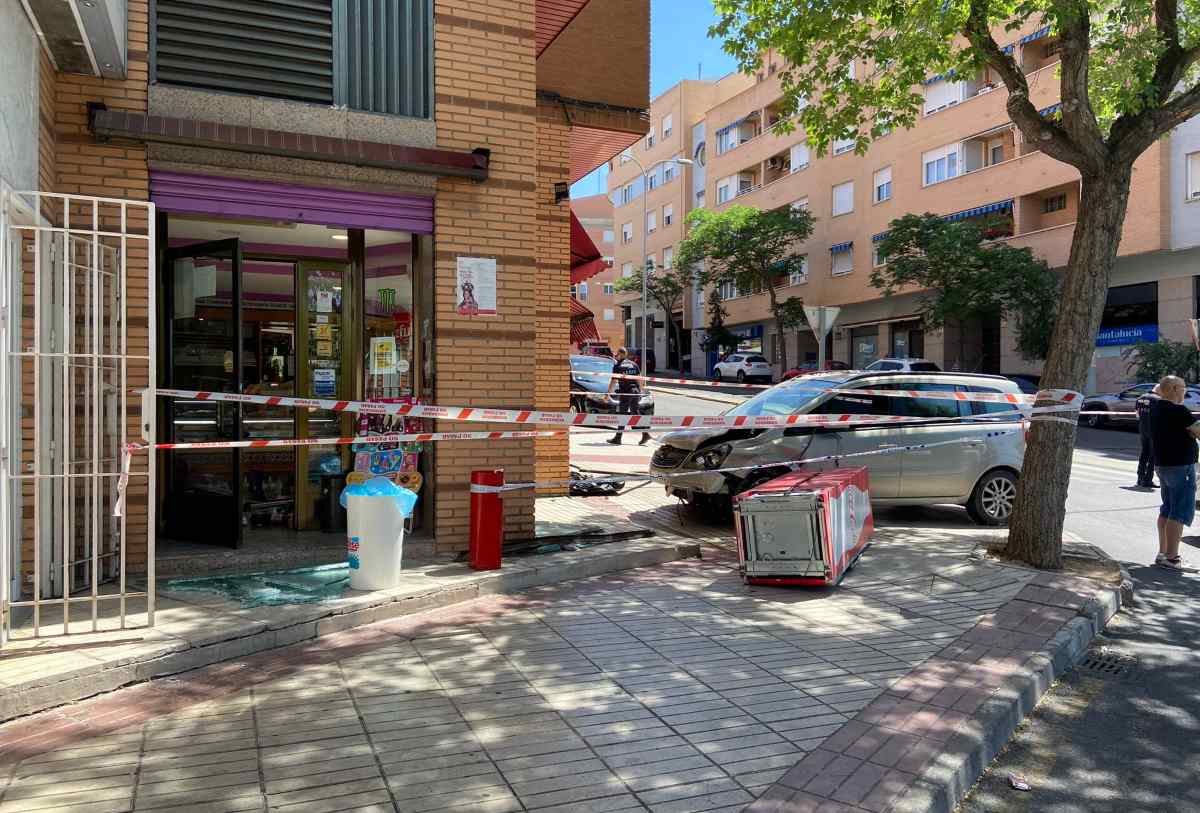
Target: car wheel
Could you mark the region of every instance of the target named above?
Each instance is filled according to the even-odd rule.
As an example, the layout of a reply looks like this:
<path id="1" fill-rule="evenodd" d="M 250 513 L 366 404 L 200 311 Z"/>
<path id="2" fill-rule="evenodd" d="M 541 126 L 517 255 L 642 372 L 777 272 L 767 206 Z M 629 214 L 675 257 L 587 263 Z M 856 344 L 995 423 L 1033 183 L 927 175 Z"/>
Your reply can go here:
<path id="1" fill-rule="evenodd" d="M 1080 415 L 1079 420 L 1080 425 L 1089 428 L 1100 428 L 1106 425 L 1108 421 L 1107 415 L 1091 414 L 1089 415 Z M 1081 411 L 1090 412 L 1100 412 L 1107 411 L 1103 405 L 1099 404 L 1085 404 Z"/>
<path id="2" fill-rule="evenodd" d="M 1011 515 L 1017 489 L 1017 477 L 1011 472 L 1000 468 L 987 473 L 979 482 L 966 506 L 968 513 L 973 521 L 979 525 L 994 526 L 1006 525 Z"/>
<path id="3" fill-rule="evenodd" d="M 742 369 L 737 372 L 737 381 L 740 383 L 745 383 L 746 379 L 745 373 Z"/>

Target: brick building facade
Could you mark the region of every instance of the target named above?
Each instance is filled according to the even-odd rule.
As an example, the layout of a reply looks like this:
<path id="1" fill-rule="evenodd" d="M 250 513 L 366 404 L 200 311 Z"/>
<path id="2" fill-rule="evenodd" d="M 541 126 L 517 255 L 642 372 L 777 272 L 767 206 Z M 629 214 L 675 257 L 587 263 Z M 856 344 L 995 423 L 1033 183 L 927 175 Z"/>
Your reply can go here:
<path id="1" fill-rule="evenodd" d="M 361 16 L 351 25 L 324 2 L 293 21 L 299 33 L 277 65 L 246 62 L 252 44 L 271 44 L 275 26 L 295 11 L 271 0 L 236 10 L 212 3 L 201 65 L 186 50 L 196 5 L 163 0 L 128 0 L 109 32 L 122 45 L 117 63 L 95 63 L 101 50 L 92 28 L 59 37 L 60 19 L 29 17 L 18 0 L 3 0 L 0 17 L 31 82 L 33 115 L 10 122 L 26 152 L 0 158 L 4 188 L 154 202 L 158 222 L 124 223 L 127 229 L 158 236 L 158 257 L 128 252 L 129 351 L 146 352 L 157 335 L 159 386 L 348 398 L 399 397 L 446 405 L 567 409 L 569 209 L 555 194 L 646 133 L 649 7 L 645 0 L 511 0 L 483 5 L 462 0 L 353 0 L 337 13 Z M 168 520 L 201 472 L 211 486 L 201 519 L 228 503 L 237 514 L 230 526 L 214 520 L 207 532 L 220 545 L 265 530 L 317 530 L 328 518 L 320 501 L 334 469 L 358 466 L 353 454 L 288 451 L 269 459 L 240 453 L 232 462 L 159 454 L 156 493 L 134 477 L 127 496 L 128 553 L 144 562 L 150 505 L 157 509 L 159 543 L 173 536 Z M 449 442 L 420 450 L 418 470 L 423 476 L 416 543 L 451 551 L 465 547 L 468 529 L 468 477 L 471 469 L 503 467 L 509 481 L 564 478 L 568 469 L 565 437 L 480 444 Z M 356 431 L 358 423 L 347 417 L 253 412 L 245 408 L 236 417 L 238 437 L 312 437 Z M 469 315 L 459 305 L 458 264 L 463 257 L 495 260 L 495 315 Z M 533 493 L 517 491 L 505 497 L 506 531 L 515 538 L 533 532 Z M 395 347 L 398 363 L 376 374 L 367 353 L 379 335 Z M 159 400 L 158 439 L 182 439 L 179 416 Z M 188 387 L 198 374 L 180 372 L 186 363 L 230 384 Z M 513 427 L 442 422 L 439 431 Z M 250 415 L 261 425 L 286 424 L 277 436 L 248 425 Z M 208 345 L 183 345 L 182 323 Z M 196 274 L 181 294 L 181 268 Z M 136 437 L 139 417 L 131 413 L 128 437 Z M 150 385 L 148 372 L 128 386 Z M 226 431 L 221 412 L 209 422 Z"/>

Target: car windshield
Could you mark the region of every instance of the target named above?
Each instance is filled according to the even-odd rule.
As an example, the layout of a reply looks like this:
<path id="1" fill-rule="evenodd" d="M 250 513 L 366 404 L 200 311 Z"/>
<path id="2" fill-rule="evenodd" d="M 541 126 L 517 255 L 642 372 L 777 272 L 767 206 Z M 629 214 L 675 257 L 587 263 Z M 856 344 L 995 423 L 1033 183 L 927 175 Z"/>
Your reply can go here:
<path id="1" fill-rule="evenodd" d="M 615 362 L 613 359 L 600 356 L 574 356 L 570 358 L 571 369 L 592 372 L 604 372 L 611 373 Z"/>
<path id="2" fill-rule="evenodd" d="M 805 405 L 828 390 L 839 386 L 846 381 L 841 378 L 797 378 L 764 391 L 726 412 L 728 416 L 789 415 L 795 413 Z"/>
<path id="3" fill-rule="evenodd" d="M 939 371 L 939 367 L 935 364 L 931 362 L 917 362 L 909 364 L 910 371 L 917 372 L 935 372 Z"/>

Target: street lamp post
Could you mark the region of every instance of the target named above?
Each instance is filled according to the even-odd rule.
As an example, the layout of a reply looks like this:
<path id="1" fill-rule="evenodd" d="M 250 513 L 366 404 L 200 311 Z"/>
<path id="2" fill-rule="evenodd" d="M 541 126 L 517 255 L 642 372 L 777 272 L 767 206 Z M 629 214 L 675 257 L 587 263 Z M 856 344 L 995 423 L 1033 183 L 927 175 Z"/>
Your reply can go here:
<path id="1" fill-rule="evenodd" d="M 643 179 L 642 202 L 642 216 L 639 227 L 643 234 L 642 247 L 642 297 L 641 306 L 642 310 L 641 367 L 645 374 L 648 361 L 648 344 L 651 324 L 648 308 L 648 278 L 651 265 L 647 259 L 648 237 L 647 225 L 648 215 L 647 201 L 649 189 L 648 175 L 642 163 L 630 152 L 626 157 L 633 161 L 639 170 Z M 692 159 L 676 157 L 662 163 L 673 163 L 681 165 L 691 165 L 695 163 Z M 666 318 L 671 318 L 669 313 Z"/>

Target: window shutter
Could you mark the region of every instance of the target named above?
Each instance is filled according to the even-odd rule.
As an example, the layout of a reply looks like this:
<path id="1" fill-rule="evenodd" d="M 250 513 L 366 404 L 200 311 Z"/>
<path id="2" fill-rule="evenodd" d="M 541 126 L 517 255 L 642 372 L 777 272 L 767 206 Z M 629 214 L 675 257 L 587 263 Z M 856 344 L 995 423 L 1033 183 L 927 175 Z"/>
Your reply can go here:
<path id="1" fill-rule="evenodd" d="M 159 82 L 230 92 L 327 104 L 334 101 L 334 34 L 332 0 L 224 0 L 219 4 L 187 0 L 156 0 L 154 22 L 154 79 Z"/>
<path id="2" fill-rule="evenodd" d="M 798 171 L 809 164 L 809 150 L 806 142 L 802 142 L 791 147 L 790 156 L 790 166 L 792 172 Z"/>
<path id="3" fill-rule="evenodd" d="M 337 4 L 340 17 L 338 21 L 340 70 L 336 102 L 358 110 L 428 119 L 432 114 L 432 9 L 430 0 L 346 0 Z"/>
<path id="4" fill-rule="evenodd" d="M 834 187 L 833 190 L 833 214 L 836 215 L 847 213 L 853 211 L 853 182 L 847 182 Z"/>
<path id="5" fill-rule="evenodd" d="M 949 82 L 942 79 L 927 86 L 926 91 L 925 113 L 928 114 L 957 103 L 960 99 L 961 84 L 957 82 Z"/>
<path id="6" fill-rule="evenodd" d="M 1200 198 L 1200 153 L 1193 153 L 1188 156 L 1188 171 L 1187 175 L 1189 184 L 1188 195 L 1189 198 Z"/>

